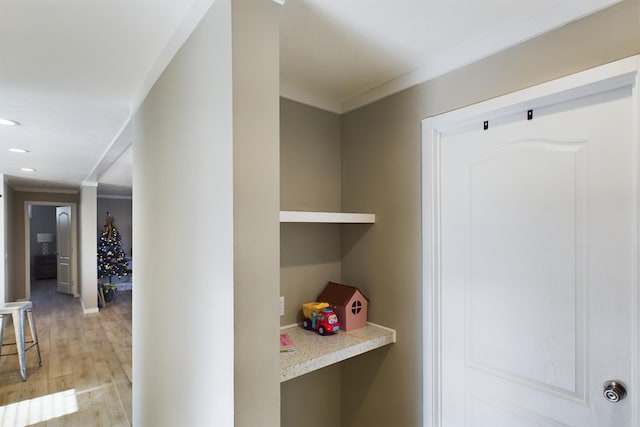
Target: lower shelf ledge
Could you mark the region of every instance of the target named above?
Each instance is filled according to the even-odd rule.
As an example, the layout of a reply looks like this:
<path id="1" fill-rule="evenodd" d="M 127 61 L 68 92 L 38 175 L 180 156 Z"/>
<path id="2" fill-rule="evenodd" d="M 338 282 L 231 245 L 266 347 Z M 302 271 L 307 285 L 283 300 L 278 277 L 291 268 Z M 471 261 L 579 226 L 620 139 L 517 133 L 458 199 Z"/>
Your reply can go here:
<path id="1" fill-rule="evenodd" d="M 313 331 L 304 330 L 300 325 L 289 325 L 281 328 L 281 333 L 287 333 L 293 341 L 295 346 L 295 351 L 280 354 L 281 371 L 280 383 L 347 359 L 396 342 L 396 331 L 385 327 L 368 322 L 366 327 L 347 332 L 341 331 L 335 335 L 321 336 Z"/>
<path id="2" fill-rule="evenodd" d="M 280 223 L 343 223 L 347 224 L 352 223 L 375 223 L 375 214 L 363 213 L 352 213 L 330 212 L 315 212 L 293 211 L 280 211 Z"/>

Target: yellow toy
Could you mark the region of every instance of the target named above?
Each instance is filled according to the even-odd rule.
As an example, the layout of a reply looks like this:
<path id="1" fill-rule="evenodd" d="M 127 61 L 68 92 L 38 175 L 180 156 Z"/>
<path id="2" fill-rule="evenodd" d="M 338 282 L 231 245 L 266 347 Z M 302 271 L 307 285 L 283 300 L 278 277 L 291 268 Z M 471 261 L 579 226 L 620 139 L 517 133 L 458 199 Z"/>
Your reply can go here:
<path id="1" fill-rule="evenodd" d="M 302 309 L 304 318 L 303 323 L 303 327 L 308 330 L 316 330 L 321 335 L 325 335 L 335 333 L 341 328 L 336 313 L 330 308 L 328 303 L 324 302 L 310 302 L 302 305 Z"/>

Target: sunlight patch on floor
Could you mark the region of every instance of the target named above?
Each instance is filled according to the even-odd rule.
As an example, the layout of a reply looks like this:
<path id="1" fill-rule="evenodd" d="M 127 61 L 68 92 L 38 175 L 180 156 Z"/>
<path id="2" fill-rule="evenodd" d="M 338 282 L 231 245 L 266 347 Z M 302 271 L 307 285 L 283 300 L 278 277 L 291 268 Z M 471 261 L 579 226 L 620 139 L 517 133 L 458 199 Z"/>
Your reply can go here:
<path id="1" fill-rule="evenodd" d="M 3 406 L 0 406 L 0 426 L 5 426 L 22 427 L 53 419 L 59 417 L 79 411 L 75 388 L 68 390 L 14 403 Z"/>

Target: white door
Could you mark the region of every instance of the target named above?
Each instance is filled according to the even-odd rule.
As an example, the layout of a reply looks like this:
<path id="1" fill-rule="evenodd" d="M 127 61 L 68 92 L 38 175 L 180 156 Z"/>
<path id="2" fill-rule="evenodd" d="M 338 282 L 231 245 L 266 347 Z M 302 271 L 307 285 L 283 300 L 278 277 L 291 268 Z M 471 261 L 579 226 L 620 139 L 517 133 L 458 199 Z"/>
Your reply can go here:
<path id="1" fill-rule="evenodd" d="M 56 207 L 57 241 L 57 291 L 63 293 L 74 294 L 72 275 L 72 244 L 71 211 L 71 206 Z"/>
<path id="2" fill-rule="evenodd" d="M 532 426 L 635 427 L 633 402 L 639 387 L 634 382 L 639 361 L 631 358 L 637 351 L 638 155 L 633 88 L 628 86 L 535 109 L 532 120 L 527 120 L 526 109 L 518 113 L 492 117 L 485 131 L 481 120 L 474 129 L 461 127 L 439 135 L 436 175 L 438 208 L 434 221 L 439 246 L 436 250 L 435 344 L 439 349 L 430 381 L 438 383 L 434 393 L 435 425 L 446 427 L 527 427 Z M 630 395 L 614 404 L 603 396 L 604 382 L 614 379 L 623 384 Z"/>

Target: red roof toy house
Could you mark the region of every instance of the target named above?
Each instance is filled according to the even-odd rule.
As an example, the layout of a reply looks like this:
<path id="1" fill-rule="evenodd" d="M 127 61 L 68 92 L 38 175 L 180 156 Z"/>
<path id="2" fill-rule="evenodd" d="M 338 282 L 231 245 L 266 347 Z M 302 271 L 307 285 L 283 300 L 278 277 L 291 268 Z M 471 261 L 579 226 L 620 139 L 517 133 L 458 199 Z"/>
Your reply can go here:
<path id="1" fill-rule="evenodd" d="M 356 287 L 329 282 L 325 289 L 318 295 L 317 301 L 327 302 L 332 306 L 337 314 L 341 325 L 341 329 L 348 331 L 364 327 L 367 321 L 367 316 L 368 298 Z"/>

